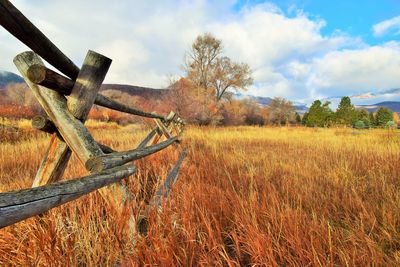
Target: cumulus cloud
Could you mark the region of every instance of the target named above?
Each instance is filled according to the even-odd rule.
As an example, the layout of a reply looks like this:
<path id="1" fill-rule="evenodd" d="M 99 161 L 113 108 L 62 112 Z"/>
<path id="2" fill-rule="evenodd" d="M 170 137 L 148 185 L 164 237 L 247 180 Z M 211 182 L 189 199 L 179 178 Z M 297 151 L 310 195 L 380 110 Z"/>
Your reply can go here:
<path id="1" fill-rule="evenodd" d="M 375 36 L 379 37 L 384 35 L 393 30 L 396 32 L 393 34 L 397 35 L 400 34 L 400 16 L 397 16 L 390 19 L 386 20 L 385 20 L 374 25 L 373 26 L 373 31 Z"/>
<path id="2" fill-rule="evenodd" d="M 307 81 L 309 88 L 317 88 L 320 94 L 326 96 L 334 94 L 345 95 L 351 92 L 364 92 L 372 89 L 379 90 L 399 87 L 400 83 L 398 77 L 400 66 L 400 44 L 394 42 L 390 42 L 380 46 L 372 46 L 359 49 L 337 51 L 333 51 L 328 53 L 322 57 L 314 60 L 311 66 L 312 72 Z"/>
<path id="3" fill-rule="evenodd" d="M 300 10 L 292 10 L 290 16 L 272 4 L 262 4 L 254 6 L 245 6 L 237 12 L 234 8 L 236 0 L 215 0 L 118 1 L 112 4 L 107 0 L 69 1 L 57 1 L 43 0 L 39 6 L 29 0 L 14 0 L 14 4 L 79 66 L 89 48 L 114 59 L 106 79 L 107 83 L 125 83 L 159 88 L 167 85 L 167 77 L 171 75 L 183 74 L 181 68 L 184 54 L 198 34 L 209 32 L 223 41 L 224 52 L 234 60 L 248 63 L 252 69 L 255 83 L 248 93 L 265 96 L 281 96 L 293 99 L 309 99 L 330 94 L 350 94 L 369 89 L 383 89 L 397 85 L 395 72 L 399 67 L 399 44 L 395 42 L 370 47 L 357 37 L 350 36 L 338 30 L 330 35 L 322 35 L 321 30 L 328 22 L 318 18 L 312 18 Z M 12 63 L 13 56 L 27 48 L 0 28 L 0 69 L 16 71 Z"/>

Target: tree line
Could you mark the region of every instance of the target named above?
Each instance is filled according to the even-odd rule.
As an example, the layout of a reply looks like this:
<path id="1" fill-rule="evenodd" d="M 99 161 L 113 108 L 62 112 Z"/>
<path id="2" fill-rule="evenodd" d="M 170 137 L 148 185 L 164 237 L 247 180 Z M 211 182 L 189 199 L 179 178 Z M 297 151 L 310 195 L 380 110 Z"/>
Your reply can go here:
<path id="1" fill-rule="evenodd" d="M 394 121 L 399 119 L 394 117 L 397 113 L 392 112 L 389 108 L 381 107 L 375 112 L 369 112 L 364 109 L 356 109 L 352 103 L 350 97 L 346 96 L 342 97 L 337 109 L 335 112 L 330 109 L 330 102 L 328 101 L 323 103 L 319 100 L 315 100 L 310 107 L 308 112 L 305 113 L 301 121 L 303 125 L 310 127 L 325 127 L 338 125 L 359 128 L 359 129 L 375 127 L 394 127 L 396 123 Z"/>
<path id="2" fill-rule="evenodd" d="M 280 97 L 274 97 L 267 106 L 262 106 L 253 99 L 236 99 L 235 92 L 244 91 L 253 83 L 252 72 L 248 64 L 234 61 L 223 53 L 222 41 L 209 34 L 204 34 L 197 37 L 185 55 L 183 64 L 184 76 L 170 81 L 167 92 L 155 99 L 144 96 L 131 95 L 117 90 L 107 90 L 102 93 L 128 105 L 149 111 L 153 111 L 163 114 L 173 110 L 188 123 L 203 125 L 302 125 L 310 127 L 327 127 L 336 125 L 351 126 L 358 128 L 393 126 L 398 121 L 397 114 L 383 107 L 374 113 L 363 110 L 356 110 L 349 97 L 343 97 L 336 111 L 332 111 L 329 102 L 314 101 L 307 112 L 302 115 L 297 113 L 292 102 Z M 43 112 L 31 92 L 25 84 L 9 84 L 2 92 L 0 100 L 0 116 L 30 117 Z M 94 107 L 89 114 L 89 118 L 106 121 L 114 121 L 121 123 L 144 122 L 141 118 L 99 107 Z M 22 107 L 25 112 L 20 113 Z"/>

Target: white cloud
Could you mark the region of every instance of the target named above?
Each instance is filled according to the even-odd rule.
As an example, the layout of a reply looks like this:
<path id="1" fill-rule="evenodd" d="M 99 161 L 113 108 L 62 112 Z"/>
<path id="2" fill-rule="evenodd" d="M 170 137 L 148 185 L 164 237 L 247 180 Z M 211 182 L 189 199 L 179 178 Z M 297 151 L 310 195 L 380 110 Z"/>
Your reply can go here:
<path id="1" fill-rule="evenodd" d="M 364 92 L 372 89 L 379 90 L 399 87 L 400 83 L 398 76 L 400 68 L 400 44 L 394 42 L 390 42 L 385 45 L 366 47 L 362 49 L 335 51 L 330 52 L 320 58 L 315 59 L 312 63 L 312 73 L 308 78 L 308 84 L 309 88 L 318 88 L 318 92 L 325 96 L 334 95 L 344 95 L 352 92 Z"/>
<path id="2" fill-rule="evenodd" d="M 303 79 L 308 76 L 311 70 L 310 65 L 310 64 L 305 63 L 297 61 L 291 61 L 293 62 L 289 62 L 286 67 L 288 74 L 296 80 L 300 80 Z"/>
<path id="3" fill-rule="evenodd" d="M 236 1 L 232 0 L 212 1 L 213 0 L 119 1 L 112 4 L 105 0 L 77 1 L 55 1 L 45 0 L 39 5 L 27 0 L 20 0 L 12 2 L 78 65 L 81 64 L 87 50 L 92 49 L 114 59 L 105 81 L 111 83 L 127 83 L 144 86 L 159 87 L 165 86 L 169 75 L 183 74 L 180 68 L 184 54 L 198 34 L 209 32 L 222 39 L 225 53 L 234 60 L 248 63 L 253 70 L 255 85 L 250 89 L 250 93 L 266 96 L 281 96 L 293 99 L 307 99 L 330 94 L 351 94 L 369 89 L 382 89 L 397 85 L 400 53 L 398 43 L 394 42 L 372 47 L 365 44 L 357 37 L 349 36 L 339 30 L 328 36 L 322 34 L 321 30 L 328 22 L 318 18 L 313 19 L 300 10 L 292 10 L 290 18 L 273 4 L 263 4 L 255 6 L 246 6 L 238 12 L 231 11 Z M 0 69 L 16 71 L 11 59 L 18 53 L 28 48 L 0 28 Z"/>
<path id="4" fill-rule="evenodd" d="M 400 16 L 397 16 L 390 19 L 386 20 L 385 20 L 374 25 L 373 26 L 373 31 L 375 36 L 379 37 L 384 35 L 392 30 L 396 31 L 395 34 L 396 35 L 400 34 Z"/>

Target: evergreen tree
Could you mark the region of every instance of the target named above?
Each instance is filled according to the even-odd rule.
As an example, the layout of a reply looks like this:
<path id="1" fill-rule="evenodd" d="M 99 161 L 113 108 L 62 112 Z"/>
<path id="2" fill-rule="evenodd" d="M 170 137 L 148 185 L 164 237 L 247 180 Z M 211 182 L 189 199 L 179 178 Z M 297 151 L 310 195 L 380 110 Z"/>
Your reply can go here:
<path id="1" fill-rule="evenodd" d="M 301 124 L 302 120 L 302 119 L 299 113 L 296 112 L 295 115 L 295 119 L 297 124 Z"/>
<path id="2" fill-rule="evenodd" d="M 373 112 L 370 112 L 369 115 L 370 126 L 375 126 L 376 125 L 375 121 L 375 117 Z"/>
<path id="3" fill-rule="evenodd" d="M 319 127 L 324 127 L 328 125 L 330 121 L 332 115 L 332 111 L 329 107 L 330 103 L 329 101 L 326 101 L 323 105 L 320 100 L 315 100 L 311 106 L 307 115 L 306 124 L 307 126 L 312 127 L 318 126 Z"/>
<path id="4" fill-rule="evenodd" d="M 360 109 L 362 110 L 356 110 L 356 115 L 357 121 L 362 121 L 367 129 L 368 128 L 371 126 L 370 116 L 370 114 L 367 110 L 363 109 Z"/>
<path id="5" fill-rule="evenodd" d="M 305 112 L 303 115 L 303 117 L 301 121 L 302 125 L 307 125 L 308 116 L 308 112 Z"/>
<path id="6" fill-rule="evenodd" d="M 384 107 L 380 107 L 376 113 L 375 118 L 375 122 L 377 126 L 385 126 L 388 122 L 393 120 L 393 112 L 389 109 Z"/>
<path id="7" fill-rule="evenodd" d="M 353 125 L 357 119 L 356 112 L 355 108 L 351 101 L 350 97 L 346 96 L 342 97 L 339 105 L 335 113 L 335 121 L 337 124 L 348 125 Z"/>

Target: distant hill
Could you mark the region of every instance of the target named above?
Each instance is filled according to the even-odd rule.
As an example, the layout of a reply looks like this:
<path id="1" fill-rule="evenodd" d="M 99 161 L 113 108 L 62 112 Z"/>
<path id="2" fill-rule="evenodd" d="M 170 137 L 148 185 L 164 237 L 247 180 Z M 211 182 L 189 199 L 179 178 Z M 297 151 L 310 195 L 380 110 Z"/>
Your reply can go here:
<path id="1" fill-rule="evenodd" d="M 5 71 L 0 71 L 0 90 L 7 86 L 7 84 L 12 83 L 22 83 L 24 82 L 23 78 L 16 74 L 11 72 Z"/>
<path id="2" fill-rule="evenodd" d="M 100 91 L 103 91 L 105 93 L 113 91 L 113 90 L 122 92 L 134 96 L 139 96 L 145 99 L 158 99 L 166 95 L 169 89 L 164 89 L 145 87 L 131 85 L 117 84 L 102 84 Z M 5 71 L 0 71 L 0 90 L 4 88 L 7 84 L 12 83 L 22 83 L 24 82 L 23 78 L 16 74 L 11 72 Z M 266 97 L 247 95 L 238 93 L 233 96 L 237 99 L 241 99 L 250 98 L 258 103 L 262 106 L 268 106 L 272 99 L 271 97 Z M 308 111 L 308 107 L 304 104 L 298 103 L 293 102 L 296 111 L 302 114 L 307 111 Z"/>
<path id="3" fill-rule="evenodd" d="M 272 98 L 268 97 L 263 97 L 250 95 L 239 93 L 235 93 L 233 96 L 234 98 L 239 100 L 246 99 L 250 99 L 255 101 L 261 105 L 264 106 L 270 105 L 269 104 L 272 100 Z"/>
<path id="4" fill-rule="evenodd" d="M 260 105 L 264 107 L 269 105 L 273 98 L 268 97 L 264 97 L 248 95 L 243 94 L 239 93 L 237 93 L 233 96 L 237 99 L 247 99 L 245 98 L 251 99 L 255 101 Z M 308 111 L 308 107 L 304 104 L 293 102 L 292 101 L 293 105 L 298 113 L 302 114 Z"/>
<path id="5" fill-rule="evenodd" d="M 390 89 L 376 92 L 369 92 L 361 94 L 353 95 L 352 94 L 351 98 L 356 99 L 367 99 L 381 97 L 391 97 L 400 95 L 400 88 L 392 88 L 394 89 Z"/>
<path id="6" fill-rule="evenodd" d="M 395 112 L 400 113 L 400 102 L 398 101 L 385 101 L 376 104 L 370 105 L 356 105 L 356 108 L 359 109 L 365 109 L 370 112 L 374 112 L 378 110 L 381 107 L 385 107 Z"/>

